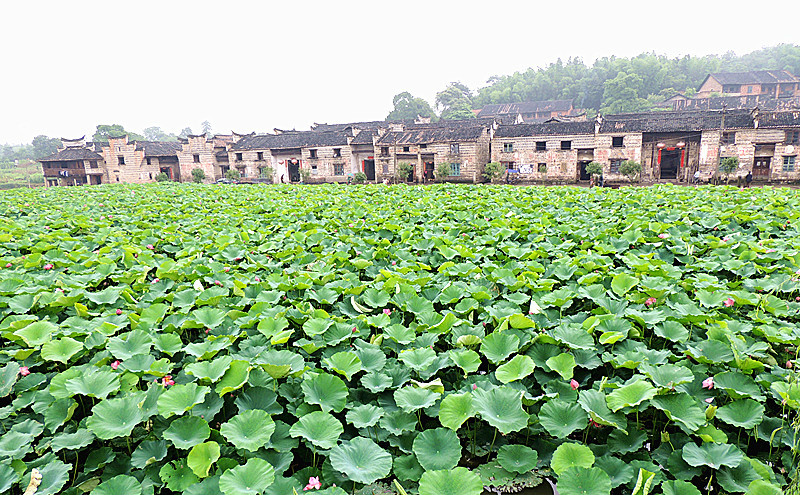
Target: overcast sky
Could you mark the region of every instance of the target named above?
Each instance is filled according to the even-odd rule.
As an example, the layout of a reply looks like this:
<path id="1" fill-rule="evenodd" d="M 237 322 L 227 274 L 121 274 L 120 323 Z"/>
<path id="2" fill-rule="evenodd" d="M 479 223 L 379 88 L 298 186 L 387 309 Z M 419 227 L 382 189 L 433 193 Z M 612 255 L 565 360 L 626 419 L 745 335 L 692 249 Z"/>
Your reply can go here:
<path id="1" fill-rule="evenodd" d="M 198 133 L 204 120 L 209 120 L 215 133 L 268 131 L 276 127 L 306 129 L 314 122 L 341 122 L 383 119 L 392 108 L 392 96 L 405 90 L 431 101 L 450 81 L 461 81 L 476 90 L 490 77 L 547 65 L 559 58 L 580 57 L 588 64 L 603 56 L 629 57 L 646 51 L 671 56 L 717 54 L 732 51 L 740 54 L 781 43 L 800 43 L 795 1 L 724 2 L 574 1 L 378 1 L 146 1 L 16 1 L 2 1 L 0 37 L 0 143 L 23 143 L 41 133 L 53 137 L 91 137 L 97 124 L 120 124 L 136 133 L 151 125 L 176 133 L 188 126 Z"/>

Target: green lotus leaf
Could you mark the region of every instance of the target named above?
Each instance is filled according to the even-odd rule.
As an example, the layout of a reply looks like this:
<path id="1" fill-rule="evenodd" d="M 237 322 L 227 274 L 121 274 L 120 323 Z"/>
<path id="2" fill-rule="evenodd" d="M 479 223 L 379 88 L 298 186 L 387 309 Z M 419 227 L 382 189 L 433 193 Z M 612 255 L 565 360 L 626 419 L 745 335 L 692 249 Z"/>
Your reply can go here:
<path id="1" fill-rule="evenodd" d="M 498 429 L 501 433 L 506 434 L 526 428 L 528 421 L 528 414 L 522 409 L 521 392 L 509 387 L 504 386 L 485 391 L 479 388 L 473 392 L 473 405 L 476 412 L 480 414 L 482 419 Z"/>
<path id="2" fill-rule="evenodd" d="M 330 450 L 329 458 L 334 469 L 343 473 L 351 480 L 364 484 L 369 484 L 388 476 L 392 467 L 392 458 L 390 454 L 381 448 L 372 440 L 361 437 L 356 437 L 346 442 L 343 442 Z"/>
<path id="3" fill-rule="evenodd" d="M 618 411 L 624 407 L 632 407 L 652 398 L 656 395 L 657 389 L 648 382 L 644 380 L 639 380 L 619 388 L 610 393 L 606 398 L 608 406 L 613 412 Z"/>
<path id="4" fill-rule="evenodd" d="M 182 491 L 197 482 L 198 478 L 185 463 L 181 460 L 171 462 L 163 465 L 159 471 L 159 475 L 161 480 L 169 490 L 176 491 Z"/>
<path id="5" fill-rule="evenodd" d="M 160 461 L 166 457 L 167 451 L 167 442 L 163 440 L 153 440 L 151 441 L 144 441 L 139 444 L 131 456 L 131 465 L 135 468 L 142 469 L 153 463 Z"/>
<path id="6" fill-rule="evenodd" d="M 560 473 L 556 487 L 559 493 L 565 495 L 610 495 L 611 491 L 611 482 L 609 476 L 602 469 L 595 467 L 570 467 Z"/>
<path id="7" fill-rule="evenodd" d="M 161 303 L 155 303 L 157 304 L 152 304 L 143 309 L 139 317 L 138 323 L 148 327 L 152 327 L 161 321 L 164 317 L 169 307 L 168 305 Z"/>
<path id="8" fill-rule="evenodd" d="M 557 372 L 564 380 L 570 380 L 573 376 L 573 371 L 576 365 L 576 363 L 573 355 L 569 353 L 562 353 L 547 359 L 546 364 L 551 370 Z"/>
<path id="9" fill-rule="evenodd" d="M 445 396 L 440 403 L 439 412 L 439 420 L 442 425 L 455 431 L 459 429 L 464 422 L 475 415 L 475 411 L 473 407 L 473 396 L 469 393 L 463 393 L 461 394 L 452 394 Z"/>
<path id="10" fill-rule="evenodd" d="M 62 487 L 66 484 L 69 479 L 70 465 L 57 460 L 53 460 L 38 468 L 41 475 L 41 482 L 36 491 L 36 495 L 54 495 L 61 492 Z M 20 493 L 30 484 L 30 471 L 22 479 L 20 486 Z"/>
<path id="11" fill-rule="evenodd" d="M 627 429 L 627 421 L 623 413 L 613 413 L 608 407 L 605 394 L 596 390 L 581 390 L 578 400 L 578 404 L 587 412 L 592 420 L 601 425 L 612 426 L 623 431 Z"/>
<path id="12" fill-rule="evenodd" d="M 735 372 L 725 372 L 715 375 L 713 380 L 715 388 L 724 389 L 733 399 L 750 398 L 760 401 L 764 401 L 764 397 L 760 388 L 751 377 L 745 375 L 737 371 Z"/>
<path id="13" fill-rule="evenodd" d="M 11 391 L 18 377 L 20 366 L 16 362 L 11 362 L 0 368 L 0 397 L 6 397 Z"/>
<path id="14" fill-rule="evenodd" d="M 0 464 L 0 492 L 7 493 L 12 486 L 21 479 L 21 474 L 17 473 L 10 465 L 6 464 Z"/>
<path id="15" fill-rule="evenodd" d="M 260 409 L 265 411 L 271 415 L 279 414 L 283 412 L 283 407 L 277 401 L 278 397 L 276 393 L 265 387 L 250 387 L 236 397 L 234 403 L 240 413 L 252 409 Z"/>
<path id="16" fill-rule="evenodd" d="M 392 385 L 393 381 L 389 376 L 383 373 L 368 373 L 361 377 L 361 382 L 364 387 L 371 392 L 376 393 L 384 391 Z"/>
<path id="17" fill-rule="evenodd" d="M 91 491 L 92 494 L 97 495 L 118 495 L 122 494 L 131 495 L 142 495 L 143 490 L 142 485 L 136 478 L 126 475 L 118 475 L 101 483 Z"/>
<path id="18" fill-rule="evenodd" d="M 41 350 L 41 355 L 44 360 L 61 362 L 66 364 L 72 357 L 83 349 L 83 345 L 79 342 L 69 337 L 63 337 L 63 338 L 49 341 L 43 344 Z"/>
<path id="19" fill-rule="evenodd" d="M 636 474 L 634 467 L 630 464 L 616 457 L 609 455 L 603 455 L 595 460 L 594 466 L 599 468 L 606 472 L 610 478 L 611 482 L 612 488 L 631 482 Z"/>
<path id="20" fill-rule="evenodd" d="M 350 409 L 346 414 L 346 421 L 357 428 L 364 428 L 374 426 L 384 414 L 384 409 L 368 404 L 363 404 Z"/>
<path id="21" fill-rule="evenodd" d="M 333 321 L 329 319 L 312 318 L 303 323 L 303 329 L 306 334 L 309 338 L 313 338 L 315 335 L 319 335 L 324 333 L 333 323 Z"/>
<path id="22" fill-rule="evenodd" d="M 396 477 L 400 480 L 406 480 L 418 482 L 424 471 L 414 455 L 406 455 L 404 456 L 398 456 L 394 457 L 393 466 L 393 471 Z"/>
<path id="23" fill-rule="evenodd" d="M 230 366 L 215 387 L 215 392 L 221 397 L 226 394 L 239 389 L 245 385 L 249 377 L 250 369 L 250 363 L 243 360 L 235 360 L 231 362 Z"/>
<path id="24" fill-rule="evenodd" d="M 13 333 L 20 338 L 22 338 L 29 347 L 37 347 L 49 341 L 52 334 L 58 330 L 58 327 L 49 321 L 36 321 Z"/>
<path id="25" fill-rule="evenodd" d="M 145 419 L 145 415 L 136 397 L 128 396 L 129 397 L 102 400 L 92 408 L 92 414 L 87 421 L 87 428 L 100 439 L 105 440 L 122 436 L 129 436 L 134 427 Z"/>
<path id="26" fill-rule="evenodd" d="M 747 490 L 746 495 L 781 495 L 785 493 L 780 487 L 776 485 L 765 480 L 761 479 L 762 480 L 756 480 L 750 483 Z"/>
<path id="27" fill-rule="evenodd" d="M 543 427 L 553 436 L 559 438 L 564 438 L 570 435 L 574 431 L 583 429 L 587 427 L 588 423 L 587 413 L 583 410 L 579 404 L 559 399 L 548 401 L 539 411 L 539 420 Z"/>
<path id="28" fill-rule="evenodd" d="M 468 335 L 463 335 L 458 337 L 457 341 L 456 341 L 459 346 L 472 346 L 477 345 L 481 343 L 482 339 L 476 335 L 470 334 L 466 334 Z M 474 298 L 471 300 L 475 302 Z"/>
<path id="29" fill-rule="evenodd" d="M 691 483 L 680 480 L 670 480 L 662 482 L 661 487 L 664 495 L 701 495 L 701 492 Z"/>
<path id="30" fill-rule="evenodd" d="M 171 333 L 164 333 L 153 336 L 153 344 L 156 350 L 171 356 L 183 349 L 183 344 L 180 337 L 178 335 Z"/>
<path id="31" fill-rule="evenodd" d="M 289 374 L 296 373 L 303 371 L 305 367 L 305 362 L 302 356 L 296 353 L 286 350 L 269 349 L 259 355 L 256 362 L 262 366 L 272 377 L 277 379 L 285 377 Z"/>
<path id="32" fill-rule="evenodd" d="M 734 468 L 724 467 L 720 469 L 717 475 L 717 479 L 721 487 L 726 491 L 730 493 L 742 493 L 746 492 L 750 484 L 756 480 L 762 479 L 751 465 L 749 461 L 745 458 L 738 466 Z"/>
<path id="33" fill-rule="evenodd" d="M 738 400 L 720 407 L 716 412 L 716 417 L 721 420 L 734 426 L 749 429 L 761 423 L 764 419 L 765 410 L 764 406 L 752 399 L 745 399 L 743 400 Z"/>
<path id="34" fill-rule="evenodd" d="M 412 413 L 418 410 L 432 406 L 437 400 L 441 394 L 436 393 L 430 390 L 422 388 L 408 386 L 396 390 L 394 394 L 395 403 L 405 412 Z"/>
<path id="35" fill-rule="evenodd" d="M 688 442 L 682 449 L 682 457 L 691 467 L 708 466 L 714 469 L 718 469 L 723 466 L 734 467 L 738 466 L 744 459 L 743 453 L 733 445 L 727 444 L 706 443 L 699 446 Z"/>
<path id="36" fill-rule="evenodd" d="M 414 330 L 399 324 L 394 324 L 384 328 L 384 335 L 389 338 L 400 344 L 406 345 L 412 342 L 416 336 Z"/>
<path id="37" fill-rule="evenodd" d="M 230 367 L 233 360 L 229 355 L 218 357 L 208 361 L 200 361 L 189 364 L 184 368 L 187 373 L 200 379 L 207 380 L 213 383 L 220 379 Z"/>
<path id="38" fill-rule="evenodd" d="M 92 302 L 98 305 L 112 305 L 118 300 L 122 291 L 121 288 L 112 286 L 100 291 L 94 292 L 86 292 L 85 296 Z"/>
<path id="39" fill-rule="evenodd" d="M 480 366 L 481 362 L 480 355 L 475 351 L 467 349 L 453 349 L 448 352 L 451 361 L 457 366 L 463 370 L 465 374 L 474 373 Z"/>
<path id="40" fill-rule="evenodd" d="M 275 478 L 275 473 L 272 465 L 266 461 L 258 458 L 250 458 L 245 464 L 235 467 L 224 472 L 220 478 L 219 483 L 219 487 L 225 495 L 256 495 L 262 492 L 274 482 Z"/>
<path id="41" fill-rule="evenodd" d="M 331 357 L 324 360 L 327 368 L 341 375 L 345 376 L 350 381 L 354 375 L 362 370 L 362 365 L 361 361 L 355 353 L 347 351 L 334 353 Z"/>
<path id="42" fill-rule="evenodd" d="M 652 380 L 655 386 L 670 389 L 674 389 L 677 385 L 694 382 L 694 376 L 691 370 L 684 366 L 667 364 L 657 366 L 643 365 L 640 370 Z"/>
<path id="43" fill-rule="evenodd" d="M 337 377 L 326 373 L 320 373 L 313 376 L 307 373 L 303 380 L 301 386 L 306 402 L 319 405 L 324 412 L 341 412 L 344 408 L 348 395 L 348 390 L 344 381 Z"/>
<path id="44" fill-rule="evenodd" d="M 419 486 L 419 495 L 480 495 L 483 491 L 483 484 L 480 477 L 475 473 L 463 467 L 457 467 L 451 470 L 445 470 L 427 471 L 422 474 Z"/>
<path id="45" fill-rule="evenodd" d="M 676 393 L 657 396 L 652 398 L 651 402 L 653 406 L 664 411 L 667 417 L 679 424 L 686 432 L 690 433 L 695 431 L 706 423 L 705 411 L 699 407 L 697 401 L 686 393 Z"/>
<path id="46" fill-rule="evenodd" d="M 625 273 L 619 273 L 612 278 L 611 285 L 612 290 L 619 296 L 625 295 L 628 291 L 634 287 L 639 283 L 639 279 L 631 276 Z"/>
<path id="47" fill-rule="evenodd" d="M 498 451 L 497 460 L 502 467 L 508 471 L 523 474 L 532 470 L 536 467 L 538 460 L 538 453 L 534 450 L 526 446 L 520 445 L 503 445 Z"/>
<path id="48" fill-rule="evenodd" d="M 225 312 L 217 308 L 205 306 L 205 307 L 193 310 L 189 316 L 189 321 L 196 323 L 199 326 L 211 329 L 214 329 L 221 325 L 225 317 Z"/>
<path id="49" fill-rule="evenodd" d="M 166 418 L 176 415 L 181 415 L 188 411 L 194 406 L 203 402 L 206 394 L 211 390 L 207 387 L 199 386 L 193 382 L 185 385 L 179 384 L 171 387 L 158 397 L 157 404 L 159 414 Z"/>
<path id="50" fill-rule="evenodd" d="M 461 444 L 457 435 L 454 431 L 444 428 L 437 428 L 433 429 L 427 429 L 418 434 L 414 440 L 413 445 L 413 451 L 422 467 L 427 471 L 450 469 L 454 468 L 458 463 L 461 457 Z"/>
<path id="51" fill-rule="evenodd" d="M 119 374 L 109 370 L 94 368 L 89 368 L 89 370 L 73 378 L 68 379 L 64 384 L 64 388 L 71 394 L 76 394 L 105 399 L 109 395 L 119 390 L 120 386 Z"/>
<path id="52" fill-rule="evenodd" d="M 208 477 L 192 485 L 183 491 L 183 495 L 224 495 L 219 486 L 220 474 L 216 474 Z M 280 495 L 286 492 L 272 492 L 268 491 L 275 487 L 274 483 L 263 493 L 266 495 Z"/>
<path id="53" fill-rule="evenodd" d="M 295 424 L 289 430 L 291 437 L 301 437 L 312 443 L 316 447 L 327 450 L 333 448 L 344 430 L 341 422 L 329 413 L 320 411 L 315 411 L 301 416 Z"/>
<path id="54" fill-rule="evenodd" d="M 424 348 L 417 348 L 410 350 L 405 350 L 400 353 L 398 357 L 405 365 L 418 372 L 426 369 L 436 360 L 436 354 L 434 350 L 425 346 Z"/>
<path id="55" fill-rule="evenodd" d="M 595 343 L 593 338 L 581 325 L 559 325 L 553 332 L 553 337 L 573 350 L 578 350 L 582 349 L 587 350 L 595 350 Z"/>
<path id="56" fill-rule="evenodd" d="M 195 416 L 183 416 L 172 421 L 170 425 L 162 434 L 163 438 L 172 442 L 175 447 L 181 449 L 189 449 L 207 439 L 211 433 L 208 423 L 202 418 Z"/>
<path id="57" fill-rule="evenodd" d="M 519 349 L 520 341 L 518 337 L 514 334 L 495 331 L 485 337 L 481 343 L 480 350 L 483 355 L 491 362 L 496 364 L 501 362 Z"/>
<path id="58" fill-rule="evenodd" d="M 26 454 L 32 450 L 33 435 L 22 433 L 18 431 L 8 431 L 0 437 L 0 458 L 8 457 L 14 459 L 22 459 Z"/>
<path id="59" fill-rule="evenodd" d="M 220 428 L 220 432 L 227 440 L 238 448 L 247 450 L 253 452 L 268 444 L 272 435 L 275 430 L 275 424 L 269 414 L 264 411 L 254 409 L 239 414 L 235 416 L 227 422 L 222 424 Z"/>
<path id="60" fill-rule="evenodd" d="M 55 436 L 51 442 L 51 447 L 54 452 L 64 449 L 73 450 L 77 450 L 90 444 L 94 441 L 94 436 L 88 429 L 79 429 L 74 433 L 63 433 Z"/>
<path id="61" fill-rule="evenodd" d="M 188 454 L 187 459 L 187 465 L 197 477 L 202 478 L 207 477 L 211 466 L 220 458 L 220 445 L 216 442 L 211 441 L 195 445 Z"/>
<path id="62" fill-rule="evenodd" d="M 686 329 L 683 325 L 676 321 L 667 321 L 655 326 L 654 332 L 658 336 L 674 342 L 683 342 L 687 340 L 690 334 L 688 329 Z"/>
<path id="63" fill-rule="evenodd" d="M 591 468 L 595 461 L 595 457 L 591 450 L 588 446 L 574 443 L 563 443 L 554 451 L 551 461 L 551 467 L 554 472 L 559 475 L 559 479 L 569 468 Z"/>
<path id="64" fill-rule="evenodd" d="M 417 424 L 417 417 L 412 414 L 404 412 L 398 409 L 398 410 L 386 413 L 381 419 L 379 423 L 381 427 L 387 430 L 394 435 L 401 435 L 406 431 L 414 431 Z"/>
<path id="65" fill-rule="evenodd" d="M 502 383 L 506 384 L 524 378 L 533 373 L 535 366 L 533 361 L 530 357 L 523 355 L 518 355 L 499 367 L 495 371 L 496 378 Z"/>
<path id="66" fill-rule="evenodd" d="M 110 339 L 106 347 L 116 359 L 126 360 L 135 355 L 142 354 L 148 354 L 152 345 L 152 339 L 149 334 L 143 331 L 133 331 Z"/>

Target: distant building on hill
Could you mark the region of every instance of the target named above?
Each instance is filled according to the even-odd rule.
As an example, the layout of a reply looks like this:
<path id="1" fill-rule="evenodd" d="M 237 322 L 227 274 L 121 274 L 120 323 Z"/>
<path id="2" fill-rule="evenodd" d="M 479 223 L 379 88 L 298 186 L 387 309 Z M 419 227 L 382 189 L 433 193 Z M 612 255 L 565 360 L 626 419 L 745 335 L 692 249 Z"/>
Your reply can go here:
<path id="1" fill-rule="evenodd" d="M 714 73 L 708 75 L 701 84 L 696 94 L 691 97 L 678 92 L 658 106 L 675 110 L 697 110 L 752 109 L 757 107 L 763 111 L 776 111 L 800 109 L 800 78 L 784 70 L 763 70 L 759 71 Z"/>
<path id="2" fill-rule="evenodd" d="M 548 100 L 544 101 L 530 101 L 524 102 L 487 105 L 475 113 L 477 118 L 493 118 L 504 124 L 535 123 L 539 123 L 555 117 L 569 117 L 575 120 L 586 120 L 586 114 L 583 110 L 574 108 L 572 100 Z"/>

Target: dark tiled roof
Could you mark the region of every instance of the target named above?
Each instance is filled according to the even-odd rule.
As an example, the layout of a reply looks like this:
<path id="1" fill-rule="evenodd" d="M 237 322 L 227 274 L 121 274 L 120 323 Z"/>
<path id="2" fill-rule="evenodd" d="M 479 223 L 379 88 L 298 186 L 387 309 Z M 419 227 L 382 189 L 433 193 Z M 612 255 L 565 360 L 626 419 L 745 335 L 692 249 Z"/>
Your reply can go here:
<path id="1" fill-rule="evenodd" d="M 381 127 L 386 127 L 393 123 L 413 123 L 413 120 L 408 120 L 406 121 L 374 121 L 358 122 L 337 124 L 317 123 L 314 124 L 311 129 L 316 132 L 327 132 L 336 131 L 340 132 L 345 130 L 348 128 L 354 128 L 372 130 L 376 130 Z"/>
<path id="2" fill-rule="evenodd" d="M 740 96 L 722 96 L 710 98 L 695 98 L 686 100 L 686 109 L 702 110 L 743 109 L 751 110 L 757 107 L 763 111 L 775 111 L 795 109 L 800 108 L 800 97 L 776 98 L 765 95 L 742 95 Z"/>
<path id="3" fill-rule="evenodd" d="M 169 156 L 175 155 L 182 150 L 182 146 L 180 142 L 168 142 L 146 141 L 136 141 L 135 143 L 137 152 L 138 151 L 144 150 L 146 157 Z"/>
<path id="4" fill-rule="evenodd" d="M 771 128 L 784 127 L 793 127 L 800 128 L 800 110 L 796 111 L 762 113 L 759 117 L 759 127 Z"/>
<path id="5" fill-rule="evenodd" d="M 423 144 L 439 142 L 452 142 L 475 141 L 487 130 L 486 126 L 478 125 L 471 126 L 440 126 L 418 127 L 410 127 L 403 131 L 398 131 L 388 132 L 378 140 L 378 144 Z"/>
<path id="6" fill-rule="evenodd" d="M 362 130 L 355 137 L 351 143 L 355 145 L 362 144 L 373 144 L 373 136 L 377 134 L 377 132 L 373 130 Z"/>
<path id="7" fill-rule="evenodd" d="M 783 70 L 762 70 L 760 71 L 734 72 L 715 73 L 711 74 L 706 78 L 712 77 L 722 84 L 764 84 L 788 82 L 797 82 L 799 79 L 787 71 Z"/>
<path id="8" fill-rule="evenodd" d="M 722 127 L 723 113 L 725 128 L 753 128 L 753 123 L 750 112 L 741 110 L 723 111 L 710 110 L 708 111 L 672 111 L 609 115 L 604 117 L 600 129 L 600 133 L 629 132 L 673 132 L 696 131 L 707 129 L 717 129 Z"/>
<path id="9" fill-rule="evenodd" d="M 280 134 L 269 134 L 246 136 L 231 146 L 230 150 L 235 151 L 265 149 L 287 149 L 332 146 L 343 146 L 347 145 L 347 138 L 350 134 L 346 132 L 330 132 L 304 131 L 302 132 L 287 132 Z"/>
<path id="10" fill-rule="evenodd" d="M 555 122 L 531 124 L 503 125 L 499 126 L 495 134 L 496 137 L 505 138 L 536 136 L 571 135 L 594 134 L 594 122 L 586 121 L 580 122 Z"/>
<path id="11" fill-rule="evenodd" d="M 101 156 L 88 148 L 80 147 L 68 147 L 53 154 L 38 160 L 40 162 L 72 161 L 79 160 L 104 160 Z"/>
<path id="12" fill-rule="evenodd" d="M 514 103 L 497 104 L 487 105 L 482 108 L 478 114 L 478 117 L 489 117 L 497 115 L 523 113 L 551 112 L 556 111 L 561 112 L 565 112 L 572 109 L 572 100 L 547 100 L 545 101 L 533 101 Z"/>

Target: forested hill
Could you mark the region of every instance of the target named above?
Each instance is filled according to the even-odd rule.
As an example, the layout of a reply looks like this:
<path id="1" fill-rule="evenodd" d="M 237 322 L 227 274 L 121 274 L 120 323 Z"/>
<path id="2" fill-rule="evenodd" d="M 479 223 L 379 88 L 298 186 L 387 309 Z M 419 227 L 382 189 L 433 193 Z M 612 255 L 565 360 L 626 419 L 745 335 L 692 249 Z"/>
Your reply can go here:
<path id="1" fill-rule="evenodd" d="M 677 58 L 647 53 L 630 58 L 603 57 L 589 66 L 577 58 L 564 62 L 559 60 L 544 68 L 533 68 L 511 75 L 490 77 L 486 86 L 474 92 L 461 83 L 452 83 L 436 95 L 434 108 L 423 99 L 405 92 L 394 96 L 394 108 L 387 120 L 413 118 L 418 115 L 444 119 L 462 119 L 474 117 L 474 111 L 488 104 L 493 104 L 562 99 L 572 99 L 575 107 L 586 109 L 590 116 L 599 111 L 605 114 L 649 110 L 678 91 L 691 96 L 709 73 L 775 69 L 800 74 L 800 45 L 784 44 L 739 56 L 732 53 L 699 57 L 689 55 Z"/>
<path id="2" fill-rule="evenodd" d="M 472 100 L 472 107 L 478 109 L 486 104 L 558 99 L 572 99 L 576 107 L 610 113 L 646 110 L 675 92 L 693 93 L 709 73 L 772 69 L 784 69 L 800 75 L 800 46 L 785 44 L 760 50 L 740 56 L 730 53 L 720 56 L 712 55 L 700 57 L 687 56 L 675 58 L 645 53 L 632 58 L 603 57 L 589 67 L 579 59 L 571 59 L 565 63 L 559 60 L 545 68 L 532 69 L 506 76 L 494 76 L 489 81 L 489 85 L 479 90 Z"/>

